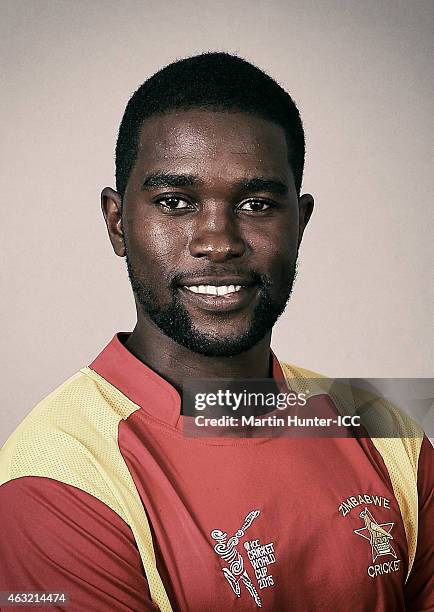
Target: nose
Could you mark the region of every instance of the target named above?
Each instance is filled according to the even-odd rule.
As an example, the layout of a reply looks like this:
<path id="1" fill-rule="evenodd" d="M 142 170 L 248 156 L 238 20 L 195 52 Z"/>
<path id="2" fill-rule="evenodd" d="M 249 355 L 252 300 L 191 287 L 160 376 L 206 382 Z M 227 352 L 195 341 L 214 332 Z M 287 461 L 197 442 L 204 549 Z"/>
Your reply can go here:
<path id="1" fill-rule="evenodd" d="M 202 210 L 200 214 L 196 217 L 192 236 L 189 245 L 190 254 L 194 257 L 206 257 L 211 261 L 217 263 L 226 261 L 233 258 L 241 257 L 246 252 L 246 244 L 241 234 L 239 226 L 239 220 L 231 209 L 229 211 L 223 203 L 217 203 L 208 210 Z"/>

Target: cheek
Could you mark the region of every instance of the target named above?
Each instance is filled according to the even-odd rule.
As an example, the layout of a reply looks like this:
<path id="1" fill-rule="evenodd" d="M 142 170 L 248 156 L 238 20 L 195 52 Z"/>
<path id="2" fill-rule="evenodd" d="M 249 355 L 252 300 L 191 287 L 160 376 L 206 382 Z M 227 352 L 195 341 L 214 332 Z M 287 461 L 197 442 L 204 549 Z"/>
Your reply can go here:
<path id="1" fill-rule="evenodd" d="M 296 252 L 289 248 L 275 253 L 271 263 L 271 272 L 270 276 L 274 286 L 278 289 L 283 288 L 288 285 L 288 278 L 294 267 L 296 259 Z"/>
<path id="2" fill-rule="evenodd" d="M 128 242 L 130 258 L 143 269 L 147 272 L 151 272 L 153 276 L 156 274 L 166 274 L 176 270 L 182 248 L 183 241 L 178 232 L 161 223 L 153 223 L 151 219 L 144 219 L 142 223 L 131 223 L 127 231 Z"/>
<path id="3" fill-rule="evenodd" d="M 297 242 L 296 237 L 289 236 L 287 240 L 285 236 L 275 241 L 269 240 L 268 245 L 263 249 L 264 261 L 267 265 L 262 268 L 272 282 L 271 291 L 273 295 L 277 296 L 286 291 L 292 275 L 297 257 Z"/>
<path id="4" fill-rule="evenodd" d="M 278 275 L 280 270 L 287 269 L 295 260 L 297 256 L 297 250 L 298 229 L 292 224 L 287 223 L 283 228 L 281 224 L 278 228 L 264 228 L 261 232 L 254 235 L 250 235 L 250 245 L 253 258 L 259 269 L 265 270 L 268 268 L 270 272 Z"/>

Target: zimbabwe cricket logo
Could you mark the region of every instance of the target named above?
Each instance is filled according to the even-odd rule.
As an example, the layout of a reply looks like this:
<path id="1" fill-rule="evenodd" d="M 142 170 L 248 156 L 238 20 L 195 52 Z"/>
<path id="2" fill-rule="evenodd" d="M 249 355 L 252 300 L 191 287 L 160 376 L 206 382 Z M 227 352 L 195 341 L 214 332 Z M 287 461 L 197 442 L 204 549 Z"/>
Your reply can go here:
<path id="1" fill-rule="evenodd" d="M 359 514 L 360 518 L 363 519 L 365 526 L 361 528 L 354 530 L 354 533 L 368 540 L 371 544 L 372 562 L 374 563 L 379 556 L 392 555 L 396 560 L 397 556 L 391 544 L 393 537 L 390 532 L 395 524 L 392 522 L 379 524 L 366 507 Z"/>

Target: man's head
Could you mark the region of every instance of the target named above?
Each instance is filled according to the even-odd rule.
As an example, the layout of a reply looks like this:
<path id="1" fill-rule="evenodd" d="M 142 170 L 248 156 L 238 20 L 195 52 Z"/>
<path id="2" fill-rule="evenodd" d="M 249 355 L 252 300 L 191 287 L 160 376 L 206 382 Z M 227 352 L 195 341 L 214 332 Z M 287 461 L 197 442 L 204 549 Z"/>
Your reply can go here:
<path id="1" fill-rule="evenodd" d="M 287 303 L 295 276 L 297 254 L 303 231 L 311 213 L 313 202 L 310 196 L 299 197 L 304 163 L 304 134 L 298 111 L 290 96 L 267 75 L 242 59 L 225 54 L 211 53 L 176 62 L 161 70 L 142 85 L 129 101 L 120 127 L 116 151 L 116 171 L 117 193 L 109 189 L 103 191 L 102 204 L 112 243 L 117 254 L 126 258 L 138 311 L 139 323 L 156 326 L 167 337 L 195 352 L 210 356 L 229 356 L 247 351 L 268 334 Z"/>

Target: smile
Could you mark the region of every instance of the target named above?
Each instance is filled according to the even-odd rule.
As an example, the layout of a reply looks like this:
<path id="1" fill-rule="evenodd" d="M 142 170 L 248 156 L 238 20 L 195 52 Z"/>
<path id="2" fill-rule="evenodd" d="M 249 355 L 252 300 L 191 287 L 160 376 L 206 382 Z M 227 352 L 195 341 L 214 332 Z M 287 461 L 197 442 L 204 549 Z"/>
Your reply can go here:
<path id="1" fill-rule="evenodd" d="M 211 296 L 223 296 L 234 293 L 238 292 L 244 287 L 241 285 L 223 285 L 219 286 L 213 285 L 191 285 L 189 286 L 184 286 L 185 289 L 191 292 Z"/>
<path id="2" fill-rule="evenodd" d="M 180 286 L 180 291 L 186 302 L 195 308 L 215 313 L 227 313 L 234 311 L 241 310 L 256 302 L 259 295 L 259 288 L 257 284 L 244 285 L 238 284 L 217 285 L 211 284 L 202 284 L 198 285 L 191 284 Z"/>

